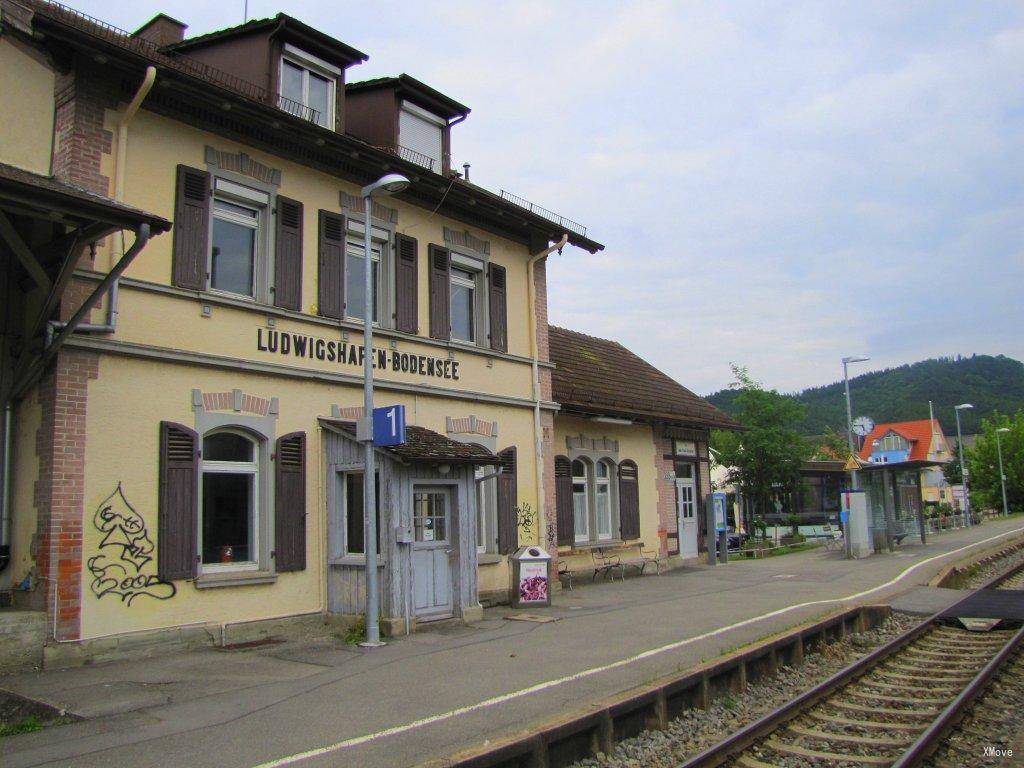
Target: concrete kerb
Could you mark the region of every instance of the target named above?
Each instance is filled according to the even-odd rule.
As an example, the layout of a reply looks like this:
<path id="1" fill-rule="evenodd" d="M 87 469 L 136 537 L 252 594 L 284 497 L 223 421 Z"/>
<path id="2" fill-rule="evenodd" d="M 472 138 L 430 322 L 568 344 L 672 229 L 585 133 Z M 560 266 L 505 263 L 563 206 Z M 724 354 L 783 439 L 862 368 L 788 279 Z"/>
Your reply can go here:
<path id="1" fill-rule="evenodd" d="M 1024 534 L 1021 534 L 1017 539 L 1009 543 L 1001 542 L 984 549 L 979 553 L 971 553 L 944 567 L 934 578 L 929 581 L 928 586 L 935 587 L 946 587 L 958 577 L 978 566 L 992 562 L 1024 548 Z"/>
<path id="2" fill-rule="evenodd" d="M 869 605 L 837 611 L 828 616 L 767 637 L 684 672 L 668 676 L 594 703 L 574 712 L 559 716 L 541 726 L 518 732 L 483 746 L 471 748 L 451 756 L 422 763 L 419 768 L 558 768 L 601 752 L 610 753 L 617 744 L 646 730 L 662 730 L 686 709 L 709 708 L 715 700 L 744 691 L 749 684 L 774 676 L 780 666 L 800 666 L 806 656 L 851 634 L 865 631 L 881 623 L 891 612 L 887 605 Z"/>

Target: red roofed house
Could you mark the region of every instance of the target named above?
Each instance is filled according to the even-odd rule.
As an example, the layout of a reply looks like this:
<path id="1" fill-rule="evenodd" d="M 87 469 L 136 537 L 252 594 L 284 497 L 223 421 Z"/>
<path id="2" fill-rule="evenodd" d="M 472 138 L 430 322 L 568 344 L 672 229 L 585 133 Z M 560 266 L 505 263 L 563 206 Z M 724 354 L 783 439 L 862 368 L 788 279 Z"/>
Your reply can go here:
<path id="1" fill-rule="evenodd" d="M 913 421 L 877 424 L 865 439 L 860 455 L 861 460 L 875 464 L 899 464 L 907 462 L 948 462 L 954 460 L 954 456 L 938 421 L 933 418 Z M 932 467 L 913 470 L 919 472 L 922 499 L 926 504 L 953 503 L 952 488 L 945 479 L 941 467 Z"/>

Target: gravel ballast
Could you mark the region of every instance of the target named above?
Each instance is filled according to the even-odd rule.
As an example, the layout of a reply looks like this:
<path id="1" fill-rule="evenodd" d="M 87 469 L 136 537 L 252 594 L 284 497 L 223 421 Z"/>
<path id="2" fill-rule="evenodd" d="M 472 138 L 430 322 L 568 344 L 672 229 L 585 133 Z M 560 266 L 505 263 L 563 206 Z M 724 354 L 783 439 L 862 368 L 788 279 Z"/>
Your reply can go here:
<path id="1" fill-rule="evenodd" d="M 727 736 L 821 682 L 880 645 L 918 624 L 919 618 L 894 613 L 880 625 L 872 630 L 823 647 L 818 653 L 808 654 L 799 668 L 781 667 L 777 676 L 749 685 L 745 692 L 717 699 L 708 710 L 692 709 L 670 722 L 666 730 L 645 732 L 636 737 L 621 742 L 611 755 L 602 753 L 574 764 L 574 768 L 673 768 L 689 757 L 713 745 Z"/>

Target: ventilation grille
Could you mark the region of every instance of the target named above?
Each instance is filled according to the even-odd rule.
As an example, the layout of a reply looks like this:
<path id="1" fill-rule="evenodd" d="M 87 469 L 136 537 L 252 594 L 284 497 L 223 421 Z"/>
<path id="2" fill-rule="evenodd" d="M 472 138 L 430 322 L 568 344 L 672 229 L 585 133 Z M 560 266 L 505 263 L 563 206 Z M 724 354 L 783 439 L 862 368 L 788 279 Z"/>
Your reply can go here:
<path id="1" fill-rule="evenodd" d="M 434 254 L 433 259 L 434 266 L 436 269 L 446 271 L 449 265 L 449 257 L 447 251 L 438 249 Z"/>
<path id="2" fill-rule="evenodd" d="M 569 461 L 563 457 L 560 457 L 555 459 L 555 477 L 571 477 L 571 465 Z"/>
<path id="3" fill-rule="evenodd" d="M 343 221 L 340 217 L 334 216 L 326 216 L 324 219 L 324 229 L 325 235 L 328 239 L 338 241 L 342 240 L 343 234 Z"/>
<path id="4" fill-rule="evenodd" d="M 167 434 L 167 456 L 170 461 L 192 462 L 194 458 L 194 440 L 193 436 L 178 429 L 170 428 Z"/>
<path id="5" fill-rule="evenodd" d="M 184 176 L 184 194 L 187 199 L 202 202 L 206 200 L 207 194 L 206 175 L 186 172 Z"/>
<path id="6" fill-rule="evenodd" d="M 282 467 L 293 467 L 297 468 L 302 466 L 303 454 L 303 441 L 301 437 L 295 437 L 282 440 L 281 442 L 278 460 Z"/>
<path id="7" fill-rule="evenodd" d="M 506 279 L 506 272 L 504 268 L 492 266 L 491 273 L 491 283 L 494 288 L 501 289 L 505 289 Z"/>
<path id="8" fill-rule="evenodd" d="M 300 226 L 299 213 L 299 207 L 294 203 L 281 201 L 279 204 L 279 210 L 282 225 L 286 227 L 296 229 Z"/>
<path id="9" fill-rule="evenodd" d="M 621 479 L 636 482 L 638 474 L 637 467 L 627 462 L 625 462 L 619 466 L 619 475 Z"/>

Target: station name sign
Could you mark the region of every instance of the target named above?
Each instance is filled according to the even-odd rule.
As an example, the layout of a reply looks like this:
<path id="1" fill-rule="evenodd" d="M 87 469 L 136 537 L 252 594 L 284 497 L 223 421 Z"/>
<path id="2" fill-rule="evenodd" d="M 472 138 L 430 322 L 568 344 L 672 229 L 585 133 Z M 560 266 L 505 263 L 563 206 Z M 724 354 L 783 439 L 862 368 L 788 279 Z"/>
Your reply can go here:
<path id="1" fill-rule="evenodd" d="M 257 328 L 256 344 L 258 351 L 305 359 L 336 363 L 340 365 L 360 368 L 364 365 L 364 345 L 329 339 L 304 334 Z M 460 362 L 443 357 L 407 353 L 394 350 L 374 348 L 374 368 L 423 376 L 457 381 L 460 377 Z"/>

